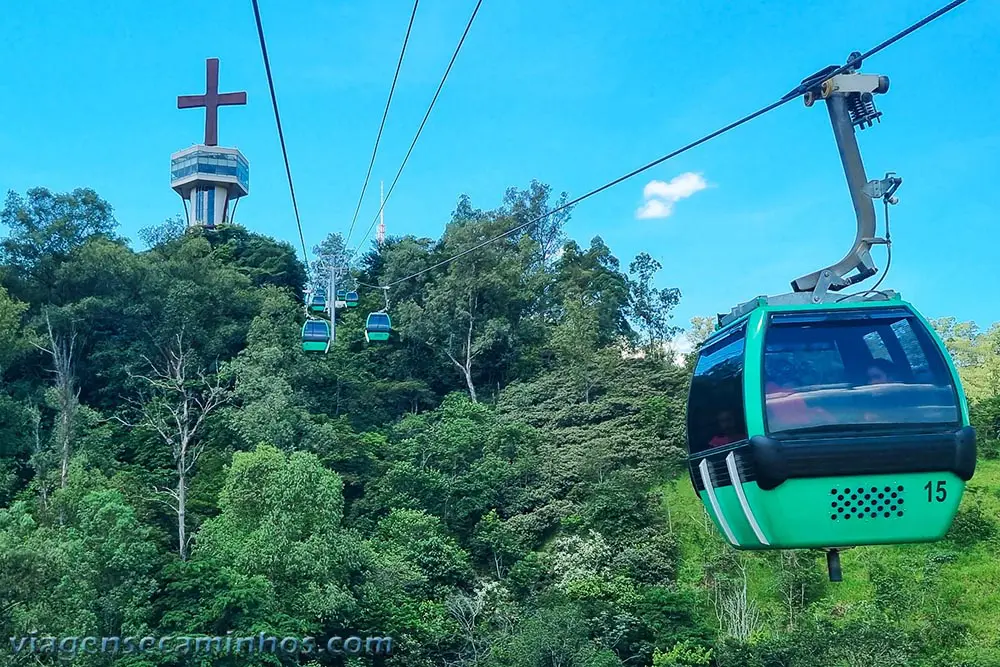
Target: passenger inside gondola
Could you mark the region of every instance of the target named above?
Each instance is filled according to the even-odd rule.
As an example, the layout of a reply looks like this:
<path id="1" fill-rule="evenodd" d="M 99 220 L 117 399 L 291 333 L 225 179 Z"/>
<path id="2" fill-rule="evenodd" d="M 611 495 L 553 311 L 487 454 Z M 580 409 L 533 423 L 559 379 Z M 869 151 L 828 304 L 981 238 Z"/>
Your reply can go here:
<path id="1" fill-rule="evenodd" d="M 737 442 L 746 438 L 745 429 L 741 429 L 737 423 L 736 419 L 730 410 L 723 410 L 717 415 L 718 425 L 717 434 L 710 439 L 709 443 L 709 447 L 718 447 Z"/>
<path id="2" fill-rule="evenodd" d="M 955 423 L 960 418 L 955 391 L 945 362 L 936 349 L 930 335 L 918 320 L 903 312 L 899 316 L 891 310 L 881 317 L 869 312 L 864 319 L 848 313 L 813 322 L 776 318 L 766 335 L 764 366 L 767 432 L 833 433 L 840 427 L 845 433 L 857 430 L 919 428 L 921 424 Z"/>
<path id="3" fill-rule="evenodd" d="M 700 351 L 691 385 L 687 415 L 688 423 L 688 447 L 692 453 L 702 452 L 708 449 L 746 440 L 747 434 L 743 388 L 743 356 L 746 327 L 740 326 L 704 346 Z"/>
<path id="4" fill-rule="evenodd" d="M 834 417 L 826 410 L 820 407 L 811 406 L 805 401 L 806 391 L 799 391 L 787 380 L 776 381 L 771 380 L 766 383 L 765 390 L 765 399 L 768 423 L 773 431 L 777 425 L 782 429 L 816 426 L 835 423 Z"/>
<path id="5" fill-rule="evenodd" d="M 867 369 L 868 385 L 886 384 L 896 382 L 894 366 L 890 361 L 883 359 L 874 359 Z"/>
<path id="6" fill-rule="evenodd" d="M 877 358 L 870 363 L 867 369 L 867 385 L 871 387 L 896 383 L 896 371 L 893 364 L 888 359 Z M 863 421 L 867 423 L 875 423 L 883 421 L 883 415 L 881 415 L 877 405 L 867 405 L 862 415 Z"/>

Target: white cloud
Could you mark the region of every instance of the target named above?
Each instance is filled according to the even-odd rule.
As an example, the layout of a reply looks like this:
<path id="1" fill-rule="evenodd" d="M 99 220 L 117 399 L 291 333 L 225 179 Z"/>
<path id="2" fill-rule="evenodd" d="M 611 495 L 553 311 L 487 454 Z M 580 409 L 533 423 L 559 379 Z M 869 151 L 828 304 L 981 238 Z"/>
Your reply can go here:
<path id="1" fill-rule="evenodd" d="M 644 187 L 643 194 L 646 201 L 636 212 L 636 218 L 641 219 L 653 219 L 669 217 L 672 213 L 675 203 L 707 188 L 708 184 L 700 173 L 686 172 L 675 177 L 669 181 L 652 180 Z"/>
<path id="2" fill-rule="evenodd" d="M 673 210 L 673 202 L 666 202 L 656 199 L 652 199 L 644 203 L 637 211 L 635 216 L 639 219 L 650 219 L 665 218 L 670 216 Z"/>
<path id="3" fill-rule="evenodd" d="M 689 197 L 697 192 L 709 187 L 700 173 L 687 172 L 676 177 L 667 182 L 655 180 L 649 182 L 644 189 L 644 195 L 647 199 L 654 197 L 675 201 Z"/>

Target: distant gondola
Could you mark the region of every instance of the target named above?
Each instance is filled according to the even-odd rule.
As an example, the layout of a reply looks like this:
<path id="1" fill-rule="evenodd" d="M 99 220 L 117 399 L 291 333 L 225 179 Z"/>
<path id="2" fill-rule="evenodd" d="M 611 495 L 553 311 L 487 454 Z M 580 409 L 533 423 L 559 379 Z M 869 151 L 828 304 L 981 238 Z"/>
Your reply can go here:
<path id="1" fill-rule="evenodd" d="M 302 350 L 314 352 L 328 352 L 331 339 L 331 331 L 330 324 L 327 320 L 309 319 L 304 324 L 302 330 Z"/>
<path id="2" fill-rule="evenodd" d="M 323 290 L 317 290 L 307 294 L 308 304 L 308 310 L 315 312 L 321 312 L 326 309 L 327 303 L 325 293 Z"/>
<path id="3" fill-rule="evenodd" d="M 391 330 L 391 321 L 389 315 L 384 312 L 374 312 L 369 314 L 366 323 L 365 334 L 367 342 L 376 341 L 385 341 L 389 339 Z"/>

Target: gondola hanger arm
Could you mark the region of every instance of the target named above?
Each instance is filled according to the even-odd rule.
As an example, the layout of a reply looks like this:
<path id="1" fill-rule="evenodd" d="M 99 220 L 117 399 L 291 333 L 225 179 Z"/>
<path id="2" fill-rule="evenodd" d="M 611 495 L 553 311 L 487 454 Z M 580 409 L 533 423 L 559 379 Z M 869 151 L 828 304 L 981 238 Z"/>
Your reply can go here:
<path id="1" fill-rule="evenodd" d="M 875 108 L 874 95 L 887 93 L 889 86 L 889 77 L 858 72 L 861 62 L 856 60 L 852 69 L 828 78 L 824 74 L 835 72 L 839 68 L 831 66 L 806 79 L 802 84 L 808 87 L 804 95 L 805 106 L 810 107 L 817 101 L 822 100 L 826 103 L 853 204 L 856 220 L 856 235 L 850 250 L 840 261 L 792 281 L 792 289 L 798 293 L 806 293 L 814 304 L 823 302 L 829 291 L 838 291 L 875 275 L 878 270 L 871 256 L 871 245 L 884 244 L 886 240 L 876 236 L 876 216 L 872 199 L 885 199 L 889 204 L 898 201 L 893 195 L 903 181 L 890 171 L 884 179 L 868 181 L 855 134 L 855 127 L 865 128 L 880 120 L 882 114 Z M 848 62 L 856 59 L 860 54 L 852 53 Z"/>

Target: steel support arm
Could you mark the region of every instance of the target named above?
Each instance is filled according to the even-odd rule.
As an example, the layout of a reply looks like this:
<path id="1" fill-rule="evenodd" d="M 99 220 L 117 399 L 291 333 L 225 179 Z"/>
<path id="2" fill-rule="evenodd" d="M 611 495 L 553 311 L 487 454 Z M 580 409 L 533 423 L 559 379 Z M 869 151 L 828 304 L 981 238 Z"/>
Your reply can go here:
<path id="1" fill-rule="evenodd" d="M 826 101 L 839 152 L 843 165 L 857 220 L 855 239 L 849 252 L 837 263 L 792 281 L 792 289 L 799 292 L 815 290 L 825 272 L 829 271 L 829 289 L 836 291 L 874 275 L 877 270 L 870 255 L 871 241 L 875 236 L 876 226 L 874 203 L 865 193 L 864 189 L 868 182 L 851 118 L 847 106 L 847 100 L 844 95 L 832 94 Z M 848 276 L 854 269 L 858 272 L 855 276 Z"/>
<path id="2" fill-rule="evenodd" d="M 826 290 L 837 291 L 875 275 L 877 271 L 870 252 L 872 244 L 884 241 L 875 237 L 876 227 L 875 209 L 871 196 L 865 192 L 868 182 L 854 129 L 855 125 L 869 125 L 882 114 L 875 111 L 871 96 L 875 93 L 885 93 L 888 89 L 887 77 L 847 73 L 826 80 L 814 91 L 807 92 L 806 103 L 809 107 L 816 98 L 825 99 L 856 216 L 856 235 L 850 250 L 839 262 L 791 281 L 795 292 L 814 292 L 817 302 L 822 301 Z"/>

